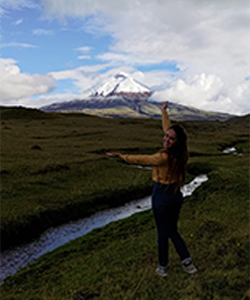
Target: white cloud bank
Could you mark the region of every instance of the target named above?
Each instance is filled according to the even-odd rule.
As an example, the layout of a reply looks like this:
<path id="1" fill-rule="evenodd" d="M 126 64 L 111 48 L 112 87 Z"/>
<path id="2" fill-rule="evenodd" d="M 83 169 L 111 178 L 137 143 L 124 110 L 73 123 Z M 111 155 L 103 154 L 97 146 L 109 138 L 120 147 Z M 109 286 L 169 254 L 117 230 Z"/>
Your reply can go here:
<path id="1" fill-rule="evenodd" d="M 108 0 L 104 1 L 94 0 L 90 2 L 75 0 L 70 1 L 64 0 L 43 0 L 46 12 L 49 17 L 61 19 L 69 17 L 84 17 L 88 15 L 93 15 L 84 26 L 92 33 L 102 32 L 113 36 L 113 42 L 110 46 L 110 52 L 99 54 L 98 58 L 105 62 L 120 65 L 142 66 L 170 61 L 177 63 L 181 70 L 177 76 L 170 78 L 166 77 L 158 87 L 162 92 L 155 92 L 155 99 L 162 100 L 168 97 L 178 102 L 195 106 L 201 108 L 243 114 L 250 111 L 249 102 L 250 98 L 249 81 L 245 79 L 250 77 L 250 70 L 249 66 L 250 58 L 250 9 L 249 2 L 244 0 L 218 1 L 178 0 L 174 1 L 166 0 L 143 0 L 139 1 L 129 0 Z M 164 92 L 161 86 L 168 83 Z M 144 82 L 150 86 L 150 82 Z"/>
<path id="2" fill-rule="evenodd" d="M 152 99 L 159 101 L 164 101 L 166 98 L 180 104 L 193 106 L 201 109 L 221 112 L 225 112 L 233 114 L 246 114 L 250 112 L 249 102 L 250 96 L 250 81 L 243 81 L 242 83 L 231 85 L 225 84 L 220 77 L 210 74 L 201 73 L 201 74 L 178 79 L 170 82 L 167 88 L 162 91 L 156 91 L 153 95 Z"/>
<path id="3" fill-rule="evenodd" d="M 20 68 L 16 65 L 16 61 L 12 59 L 0 59 L 0 82 L 1 80 L 0 89 L 0 96 L 1 104 L 8 105 L 24 105 L 22 101 L 26 102 L 25 98 L 35 95 L 47 94 L 53 90 L 56 80 L 50 75 L 29 74 L 21 72 Z"/>
<path id="4" fill-rule="evenodd" d="M 111 34 L 114 40 L 110 47 L 111 51 L 100 56 L 105 60 L 121 59 L 121 53 L 126 54 L 125 58 L 129 64 L 130 55 L 134 61 L 136 57 L 141 65 L 141 58 L 144 57 L 144 65 L 152 61 L 160 63 L 165 60 L 176 61 L 183 65 L 187 69 L 199 72 L 216 67 L 216 73 L 229 78 L 227 70 L 232 70 L 231 78 L 249 76 L 250 47 L 246 37 L 250 37 L 250 8 L 248 0 L 221 1 L 213 0 L 209 1 L 187 0 L 158 0 L 154 1 L 148 0 L 135 1 L 131 0 L 92 0 L 91 2 L 82 0 L 43 0 L 44 6 L 48 16 L 57 18 L 76 17 L 84 17 L 91 14 L 93 18 L 84 24 L 85 28 L 89 26 L 93 32 L 94 28 L 99 32 Z"/>

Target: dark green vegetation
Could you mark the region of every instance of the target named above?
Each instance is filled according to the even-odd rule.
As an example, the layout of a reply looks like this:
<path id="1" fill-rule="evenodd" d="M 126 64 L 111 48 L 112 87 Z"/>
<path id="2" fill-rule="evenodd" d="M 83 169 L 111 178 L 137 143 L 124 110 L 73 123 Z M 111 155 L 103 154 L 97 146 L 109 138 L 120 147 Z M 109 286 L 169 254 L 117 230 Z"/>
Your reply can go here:
<path id="1" fill-rule="evenodd" d="M 74 112 L 90 114 L 102 117 L 129 118 L 161 118 L 161 115 L 158 102 L 148 101 L 144 97 L 140 98 L 138 95 L 136 99 L 123 95 L 118 97 L 96 97 L 86 100 L 77 100 L 60 103 L 56 103 L 42 108 L 42 110 L 49 112 Z M 169 116 L 174 120 L 212 120 L 226 120 L 234 116 L 217 112 L 211 112 L 197 109 L 193 107 L 186 106 L 175 103 L 169 102 Z"/>
<path id="2" fill-rule="evenodd" d="M 188 245 L 194 261 L 200 272 L 191 276 L 183 273 L 176 253 L 171 244 L 169 277 L 164 279 L 154 274 L 157 265 L 156 232 L 151 211 L 144 212 L 94 231 L 40 258 L 36 263 L 21 270 L 14 276 L 7 279 L 1 289 L 1 299 L 11 300 L 72 299 L 73 294 L 78 291 L 100 295 L 94 299 L 183 300 L 239 300 L 249 300 L 249 187 L 249 116 L 222 122 L 187 122 L 183 123 L 189 134 L 190 163 L 189 167 L 190 177 L 204 171 L 208 172 L 210 180 L 205 183 L 190 197 L 186 198 L 180 218 L 179 228 Z M 67 115 L 47 114 L 35 111 L 37 120 L 32 119 L 34 111 L 1 109 L 1 153 L 1 178 L 2 198 L 1 217 L 3 233 L 13 233 L 31 225 L 36 226 L 42 223 L 47 225 L 81 215 L 86 215 L 98 209 L 117 204 L 150 193 L 152 185 L 150 171 L 133 168 L 118 160 L 105 157 L 104 153 L 108 150 L 135 153 L 153 153 L 162 146 L 162 133 L 159 120 L 135 120 L 103 119 L 81 115 Z M 227 146 L 235 146 L 242 155 L 224 155 L 221 150 Z"/>

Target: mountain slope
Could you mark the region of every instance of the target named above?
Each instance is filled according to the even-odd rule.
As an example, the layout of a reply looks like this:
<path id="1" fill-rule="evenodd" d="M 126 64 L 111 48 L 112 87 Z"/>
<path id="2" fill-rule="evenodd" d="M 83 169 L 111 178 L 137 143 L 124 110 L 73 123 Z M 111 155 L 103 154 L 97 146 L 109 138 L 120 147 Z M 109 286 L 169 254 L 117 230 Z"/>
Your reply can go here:
<path id="1" fill-rule="evenodd" d="M 87 100 L 77 100 L 60 103 L 56 103 L 48 106 L 42 107 L 41 110 L 48 112 L 79 112 L 103 117 L 126 118 L 161 118 L 161 113 L 159 107 L 160 103 L 156 102 L 151 102 L 144 99 L 132 99 L 125 95 L 121 96 L 101 97 L 91 97 Z M 169 105 L 169 114 L 171 119 L 180 121 L 181 120 L 226 120 L 232 117 L 232 115 L 214 112 L 209 112 L 170 102 Z"/>
<path id="2" fill-rule="evenodd" d="M 148 101 L 153 93 L 150 89 L 127 74 L 122 72 L 110 78 L 101 84 L 90 89 L 90 94 L 86 99 L 76 100 L 60 103 L 55 103 L 41 108 L 41 110 L 49 112 L 80 112 L 103 117 L 126 118 L 160 118 L 161 114 L 158 102 Z M 169 110 L 170 118 L 174 120 L 226 120 L 232 117 L 232 115 L 213 112 L 204 111 L 174 103 L 169 103 Z"/>

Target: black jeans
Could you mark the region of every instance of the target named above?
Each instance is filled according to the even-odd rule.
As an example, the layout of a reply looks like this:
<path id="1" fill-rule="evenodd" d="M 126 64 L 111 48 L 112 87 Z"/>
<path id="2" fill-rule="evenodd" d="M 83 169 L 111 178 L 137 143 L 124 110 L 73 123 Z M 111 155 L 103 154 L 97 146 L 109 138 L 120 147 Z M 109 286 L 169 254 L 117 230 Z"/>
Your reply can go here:
<path id="1" fill-rule="evenodd" d="M 157 229 L 158 237 L 158 253 L 159 265 L 165 267 L 168 265 L 169 239 L 171 239 L 179 256 L 182 263 L 191 260 L 190 255 L 187 249 L 186 245 L 184 241 L 178 232 L 177 223 L 183 201 L 183 197 L 181 192 L 179 188 L 175 192 L 176 184 L 167 185 L 155 183 L 152 196 L 152 204 L 153 212 Z"/>

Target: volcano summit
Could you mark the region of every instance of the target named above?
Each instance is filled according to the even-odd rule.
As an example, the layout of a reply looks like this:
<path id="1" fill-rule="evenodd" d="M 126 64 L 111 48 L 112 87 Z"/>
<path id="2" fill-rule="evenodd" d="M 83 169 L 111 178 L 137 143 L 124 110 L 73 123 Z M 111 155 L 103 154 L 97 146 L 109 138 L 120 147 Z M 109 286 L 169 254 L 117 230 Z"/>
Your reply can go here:
<path id="1" fill-rule="evenodd" d="M 160 102 L 153 102 L 153 92 L 146 86 L 138 82 L 126 73 L 120 72 L 106 81 L 89 89 L 89 95 L 84 99 L 77 99 L 70 101 L 52 104 L 41 108 L 41 110 L 49 112 L 72 112 L 83 113 L 102 117 L 125 118 L 161 118 L 161 113 L 159 107 Z M 176 120 L 226 120 L 233 116 L 231 115 L 213 112 L 209 112 L 186 106 L 169 102 L 169 114 L 171 119 Z"/>
<path id="2" fill-rule="evenodd" d="M 132 99 L 138 99 L 138 98 L 142 99 L 142 98 L 146 99 L 152 95 L 152 93 L 150 89 L 144 85 L 138 82 L 128 75 L 128 74 L 121 72 L 111 78 L 103 84 L 95 89 L 94 87 L 91 97 L 96 96 L 102 96 L 106 97 L 113 96 L 126 96 L 131 98 Z"/>

